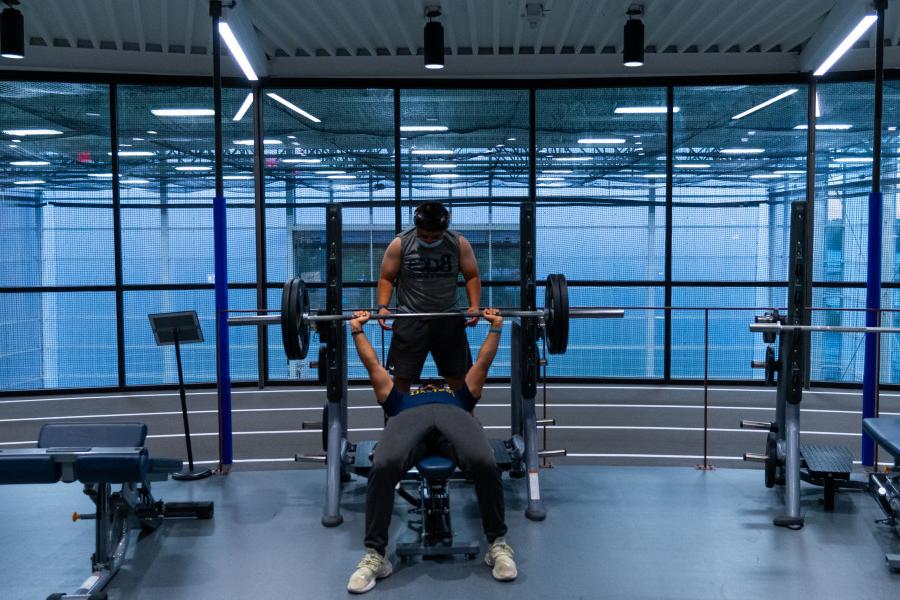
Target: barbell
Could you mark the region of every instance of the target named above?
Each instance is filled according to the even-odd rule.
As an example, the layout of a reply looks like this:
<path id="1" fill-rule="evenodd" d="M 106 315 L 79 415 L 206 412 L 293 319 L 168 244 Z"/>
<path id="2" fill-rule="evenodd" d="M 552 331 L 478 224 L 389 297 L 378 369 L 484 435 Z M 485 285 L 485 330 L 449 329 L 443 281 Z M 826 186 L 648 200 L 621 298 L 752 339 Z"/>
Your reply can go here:
<path id="1" fill-rule="evenodd" d="M 301 360 L 307 357 L 309 349 L 310 328 L 320 323 L 331 323 L 355 319 L 352 313 L 324 314 L 311 311 L 305 282 L 299 278 L 292 278 L 284 284 L 280 313 L 272 310 L 271 314 L 228 317 L 228 326 L 281 325 L 284 352 L 290 360 Z M 552 354 L 563 354 L 567 349 L 570 318 L 624 318 L 624 310 L 601 308 L 569 308 L 567 283 L 563 274 L 550 274 L 546 280 L 544 308 L 534 310 L 501 310 L 502 316 L 538 319 L 547 343 L 548 352 Z M 412 318 L 458 317 L 463 318 L 484 317 L 484 311 L 426 312 L 395 312 L 380 314 L 370 309 L 372 319 L 385 320 Z M 325 333 L 324 328 L 317 327 L 322 338 Z"/>
<path id="2" fill-rule="evenodd" d="M 749 324 L 750 331 L 768 333 L 766 332 L 778 333 L 785 331 L 804 331 L 827 332 L 854 333 L 882 333 L 893 334 L 900 333 L 900 328 L 892 327 L 839 326 L 817 325 L 788 325 L 777 322 L 758 322 Z"/>

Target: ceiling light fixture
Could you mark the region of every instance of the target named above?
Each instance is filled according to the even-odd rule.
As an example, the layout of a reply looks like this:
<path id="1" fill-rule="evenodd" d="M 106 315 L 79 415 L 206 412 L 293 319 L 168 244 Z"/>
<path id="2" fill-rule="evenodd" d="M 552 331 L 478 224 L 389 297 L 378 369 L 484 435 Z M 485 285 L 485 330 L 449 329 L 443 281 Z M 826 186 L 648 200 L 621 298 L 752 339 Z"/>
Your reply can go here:
<path id="1" fill-rule="evenodd" d="M 154 156 L 156 152 L 148 151 L 118 151 L 118 157 L 147 157 Z M 110 155 L 113 153 L 108 153 L 106 154 Z"/>
<path id="2" fill-rule="evenodd" d="M 321 121 L 316 117 L 289 101 L 277 94 L 270 91 L 267 96 L 286 107 L 315 123 L 320 123 Z"/>
<path id="3" fill-rule="evenodd" d="M 212 109 L 202 108 L 163 108 L 159 109 L 151 109 L 151 113 L 155 116 L 160 117 L 199 117 L 214 116 L 216 112 Z"/>
<path id="4" fill-rule="evenodd" d="M 10 165 L 15 166 L 46 166 L 50 164 L 49 162 L 45 161 L 30 161 L 24 160 L 26 161 L 14 161 L 10 162 Z"/>
<path id="5" fill-rule="evenodd" d="M 242 139 L 240 140 L 235 140 L 232 142 L 236 145 L 243 145 L 250 146 L 254 145 L 254 139 Z M 279 145 L 284 143 L 280 140 L 274 139 L 264 139 L 263 142 L 264 145 Z"/>
<path id="6" fill-rule="evenodd" d="M 623 138 L 581 138 L 576 141 L 580 144 L 623 144 L 627 141 Z"/>
<path id="7" fill-rule="evenodd" d="M 321 175 L 339 175 L 344 174 L 347 172 L 343 170 L 321 170 L 319 171 L 314 171 L 314 174 Z"/>
<path id="8" fill-rule="evenodd" d="M 632 5 L 627 11 L 628 19 L 624 27 L 623 63 L 625 67 L 639 67 L 644 65 L 644 27 L 643 23 L 640 19 L 643 15 L 643 6 L 639 5 Z"/>
<path id="9" fill-rule="evenodd" d="M 3 58 L 18 59 L 24 59 L 25 36 L 24 31 L 24 20 L 21 12 L 12 7 L 19 4 L 19 0 L 3 0 L 8 7 L 0 13 L 0 54 Z"/>
<path id="10" fill-rule="evenodd" d="M 42 135 L 46 136 L 53 135 L 62 135 L 63 132 L 55 129 L 12 129 L 8 130 L 3 130 L 4 134 L 15 137 L 26 136 L 33 136 Z"/>
<path id="11" fill-rule="evenodd" d="M 175 171 L 207 171 L 211 170 L 211 166 L 200 166 L 189 165 L 185 166 L 181 166 L 175 167 Z"/>
<path id="12" fill-rule="evenodd" d="M 624 107 L 618 107 L 614 109 L 614 114 L 664 114 L 668 111 L 666 106 L 626 106 Z M 676 106 L 672 110 L 673 114 L 680 112 L 680 108 Z"/>
<path id="13" fill-rule="evenodd" d="M 814 76 L 821 76 L 828 72 L 833 65 L 860 39 L 877 19 L 877 15 L 871 14 L 864 16 L 852 31 L 845 37 L 835 49 L 821 64 L 814 72 Z"/>
<path id="14" fill-rule="evenodd" d="M 445 132 L 449 130 L 447 126 L 434 125 L 436 126 L 428 125 L 408 125 L 406 126 L 401 126 L 400 129 L 401 132 Z"/>
<path id="15" fill-rule="evenodd" d="M 433 163 L 426 163 L 420 166 L 427 169 L 453 169 L 457 167 L 457 165 L 452 163 L 443 163 L 435 162 Z"/>
<path id="16" fill-rule="evenodd" d="M 410 154 L 419 155 L 452 155 L 454 150 L 445 149 L 413 149 Z"/>
<path id="17" fill-rule="evenodd" d="M 312 158 L 287 158 L 282 160 L 282 162 L 288 164 L 320 164 L 322 161 L 322 159 Z"/>
<path id="18" fill-rule="evenodd" d="M 236 61 L 248 80 L 253 81 L 257 81 L 258 77 L 251 65 L 250 62 L 231 29 L 229 24 L 225 21 L 219 21 L 218 28 L 220 36 L 225 42 L 232 56 Z"/>
<path id="19" fill-rule="evenodd" d="M 673 165 L 674 168 L 685 169 L 705 169 L 710 168 L 710 164 L 698 163 L 678 163 Z"/>
<path id="20" fill-rule="evenodd" d="M 744 111 L 731 117 L 734 120 L 738 120 L 783 99 L 788 97 L 798 92 L 798 88 L 792 88 L 767 100 Z"/>
<path id="21" fill-rule="evenodd" d="M 852 128 L 852 124 L 819 124 L 817 123 L 815 127 L 816 131 L 827 131 L 831 130 L 838 131 L 848 130 Z M 801 124 L 796 126 L 792 129 L 799 130 L 808 130 L 808 124 Z"/>
<path id="22" fill-rule="evenodd" d="M 760 148 L 725 148 L 720 150 L 721 154 L 733 155 L 750 154 L 760 154 L 764 152 L 764 149 Z"/>
<path id="23" fill-rule="evenodd" d="M 253 96 L 252 92 L 248 93 L 245 99 L 237 112 L 232 119 L 235 123 L 241 121 L 251 106 L 253 101 Z"/>
<path id="24" fill-rule="evenodd" d="M 436 70 L 444 68 L 444 32 L 441 23 L 432 20 L 441 16 L 441 11 L 439 7 L 430 6 L 426 8 L 425 16 L 429 19 L 424 28 L 424 63 L 426 69 Z"/>
<path id="25" fill-rule="evenodd" d="M 17 181 L 13 182 L 15 186 L 16 185 L 40 185 L 46 183 L 45 181 L 41 180 L 24 180 L 22 181 Z"/>

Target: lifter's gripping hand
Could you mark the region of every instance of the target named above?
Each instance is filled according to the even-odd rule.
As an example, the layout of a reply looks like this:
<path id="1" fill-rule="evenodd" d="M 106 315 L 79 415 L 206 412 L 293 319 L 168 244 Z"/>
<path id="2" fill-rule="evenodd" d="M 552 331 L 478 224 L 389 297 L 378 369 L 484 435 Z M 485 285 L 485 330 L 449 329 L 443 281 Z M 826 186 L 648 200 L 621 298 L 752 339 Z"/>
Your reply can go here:
<path id="1" fill-rule="evenodd" d="M 355 311 L 353 314 L 353 319 L 349 320 L 349 325 L 351 332 L 358 332 L 363 330 L 363 325 L 369 321 L 372 315 L 367 311 Z"/>
<path id="2" fill-rule="evenodd" d="M 390 331 L 392 328 L 392 326 L 388 325 L 387 321 L 388 320 L 384 319 L 379 320 L 379 324 L 383 330 Z M 378 312 L 378 314 L 390 314 L 390 309 L 386 308 L 381 308 Z"/>
<path id="3" fill-rule="evenodd" d="M 483 316 L 489 323 L 492 328 L 502 328 L 503 324 L 503 318 L 499 310 L 494 308 L 488 308 L 483 311 Z"/>
<path id="4" fill-rule="evenodd" d="M 473 327 L 479 322 L 479 316 L 474 316 L 476 317 L 471 318 L 466 321 L 466 327 Z M 481 309 L 477 306 L 469 307 L 466 312 L 471 313 L 478 313 Z"/>

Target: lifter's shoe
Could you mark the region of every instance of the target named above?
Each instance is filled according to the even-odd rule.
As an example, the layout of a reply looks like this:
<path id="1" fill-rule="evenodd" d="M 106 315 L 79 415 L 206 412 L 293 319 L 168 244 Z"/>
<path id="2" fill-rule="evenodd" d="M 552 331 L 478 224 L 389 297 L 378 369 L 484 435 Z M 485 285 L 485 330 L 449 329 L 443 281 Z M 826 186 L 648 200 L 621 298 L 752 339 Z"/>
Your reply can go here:
<path id="1" fill-rule="evenodd" d="M 377 579 L 381 579 L 387 577 L 392 574 L 392 566 L 389 560 L 373 549 L 369 548 L 362 560 L 358 563 L 356 571 L 352 575 L 349 580 L 347 588 L 349 592 L 359 594 L 367 592 L 375 586 Z"/>
<path id="2" fill-rule="evenodd" d="M 514 553 L 512 549 L 506 542 L 505 537 L 500 537 L 494 541 L 485 556 L 485 563 L 492 568 L 492 574 L 495 579 L 499 581 L 511 581 L 517 578 L 517 567 L 512 557 Z"/>

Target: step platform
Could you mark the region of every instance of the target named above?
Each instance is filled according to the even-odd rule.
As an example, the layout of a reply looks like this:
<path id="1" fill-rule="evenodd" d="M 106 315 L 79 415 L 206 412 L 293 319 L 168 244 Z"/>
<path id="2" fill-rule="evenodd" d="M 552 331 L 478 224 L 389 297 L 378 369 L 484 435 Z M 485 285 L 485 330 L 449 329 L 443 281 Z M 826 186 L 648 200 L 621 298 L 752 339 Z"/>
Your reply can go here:
<path id="1" fill-rule="evenodd" d="M 834 510 L 834 503 L 835 491 L 841 486 L 841 482 L 849 482 L 851 473 L 853 469 L 853 457 L 850 449 L 840 446 L 836 446 L 809 444 L 800 444 L 802 463 L 805 468 L 802 479 L 807 482 L 822 486 L 824 490 L 824 510 L 829 511 Z"/>

